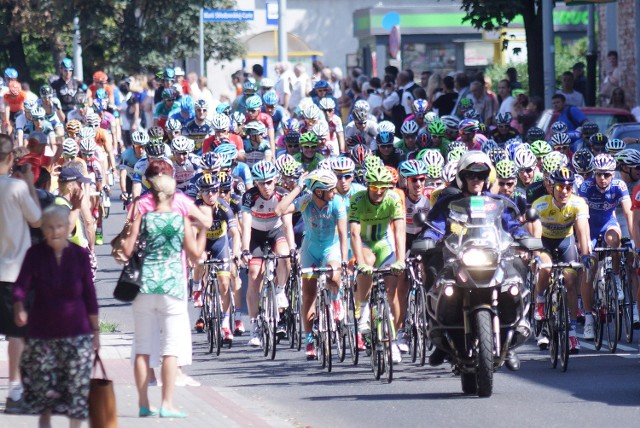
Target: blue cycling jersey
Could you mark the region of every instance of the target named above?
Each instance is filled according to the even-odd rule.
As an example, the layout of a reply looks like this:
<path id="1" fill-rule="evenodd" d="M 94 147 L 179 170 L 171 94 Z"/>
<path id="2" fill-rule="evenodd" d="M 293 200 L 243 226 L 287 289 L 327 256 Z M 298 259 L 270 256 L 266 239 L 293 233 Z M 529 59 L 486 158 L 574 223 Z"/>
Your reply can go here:
<path id="1" fill-rule="evenodd" d="M 181 123 L 182 127 L 185 127 L 189 122 L 193 121 L 195 117 L 195 113 L 186 117 L 182 115 L 180 110 L 178 110 L 178 111 L 172 114 L 170 114 L 169 118 L 177 120 Z"/>
<path id="2" fill-rule="evenodd" d="M 239 177 L 245 184 L 245 188 L 254 186 L 252 175 L 249 167 L 246 163 L 242 162 L 237 162 L 237 164 L 232 171 L 232 175 Z"/>
<path id="3" fill-rule="evenodd" d="M 129 178 L 133 178 L 134 172 L 134 168 L 137 162 L 141 159 L 136 156 L 134 148 L 130 147 L 125 150 L 121 155 L 121 162 L 118 169 L 126 171 Z M 143 155 L 144 158 L 147 155 Z"/>
<path id="4" fill-rule="evenodd" d="M 614 178 L 608 188 L 603 191 L 598 187 L 594 177 L 584 181 L 579 190 L 578 195 L 585 199 L 589 207 L 589 223 L 591 231 L 596 233 L 602 229 L 602 227 L 615 218 L 615 210 L 623 201 L 630 200 L 628 188 L 624 181 Z"/>
<path id="5" fill-rule="evenodd" d="M 314 201 L 311 193 L 307 192 L 297 198 L 294 202 L 295 209 L 302 213 L 305 226 L 305 240 L 309 240 L 319 246 L 326 247 L 334 245 L 339 240 L 336 231 L 338 219 L 346 219 L 346 210 L 344 205 L 341 201 L 334 199 L 330 201 L 323 208 L 319 208 Z"/>

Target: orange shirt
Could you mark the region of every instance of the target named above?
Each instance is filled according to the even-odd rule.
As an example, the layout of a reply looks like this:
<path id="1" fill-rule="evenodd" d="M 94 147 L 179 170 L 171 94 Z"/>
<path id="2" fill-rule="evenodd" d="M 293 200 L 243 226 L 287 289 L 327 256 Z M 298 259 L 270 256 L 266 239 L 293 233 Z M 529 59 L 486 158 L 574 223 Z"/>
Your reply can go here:
<path id="1" fill-rule="evenodd" d="M 26 98 L 26 93 L 21 90 L 15 98 L 10 93 L 6 93 L 3 98 L 5 105 L 8 105 L 11 113 L 16 113 L 21 110 L 23 110 L 23 105 Z"/>

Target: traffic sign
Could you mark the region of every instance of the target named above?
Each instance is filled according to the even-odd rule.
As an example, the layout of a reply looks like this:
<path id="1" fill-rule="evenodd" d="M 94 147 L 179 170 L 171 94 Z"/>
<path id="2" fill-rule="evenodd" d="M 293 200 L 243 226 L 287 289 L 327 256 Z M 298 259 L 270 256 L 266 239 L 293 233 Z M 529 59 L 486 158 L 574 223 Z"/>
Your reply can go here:
<path id="1" fill-rule="evenodd" d="M 203 21 L 208 22 L 226 22 L 249 21 L 254 21 L 254 11 L 244 10 L 231 10 L 209 9 L 203 9 Z"/>
<path id="2" fill-rule="evenodd" d="M 400 46 L 401 38 L 399 26 L 392 26 L 389 36 L 389 54 L 393 59 L 397 59 L 398 54 L 400 50 Z"/>

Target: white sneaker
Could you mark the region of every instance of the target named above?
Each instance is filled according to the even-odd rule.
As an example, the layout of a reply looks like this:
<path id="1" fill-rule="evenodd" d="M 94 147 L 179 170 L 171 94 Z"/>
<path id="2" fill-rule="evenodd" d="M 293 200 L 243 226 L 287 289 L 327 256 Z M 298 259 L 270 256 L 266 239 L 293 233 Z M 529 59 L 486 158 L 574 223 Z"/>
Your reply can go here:
<path id="1" fill-rule="evenodd" d="M 542 335 L 540 335 L 537 340 L 537 345 L 541 350 L 545 350 L 548 349 L 549 344 L 549 340 L 546 336 Z"/>
<path id="2" fill-rule="evenodd" d="M 368 304 L 361 307 L 360 313 L 360 317 L 358 321 L 358 333 L 370 333 L 370 309 Z"/>
<path id="3" fill-rule="evenodd" d="M 638 312 L 638 308 L 635 302 L 633 304 L 633 322 L 634 326 L 640 324 L 640 317 Z"/>
<path id="4" fill-rule="evenodd" d="M 391 348 L 392 360 L 395 363 L 401 363 L 402 359 L 401 353 L 398 345 L 395 340 L 394 342 L 393 340 Z"/>
<path id="5" fill-rule="evenodd" d="M 23 392 L 23 388 L 21 382 L 13 383 L 13 381 L 10 385 L 9 389 L 8 398 L 9 398 L 14 401 L 20 401 L 22 397 Z"/>
<path id="6" fill-rule="evenodd" d="M 248 343 L 250 345 L 248 346 L 256 347 L 260 347 L 261 345 L 261 332 L 260 328 L 256 325 L 253 330 L 251 334 L 251 337 Z"/>
<path id="7" fill-rule="evenodd" d="M 594 340 L 594 321 L 593 317 L 585 317 L 585 322 L 583 334 L 583 339 L 586 340 Z"/>
<path id="8" fill-rule="evenodd" d="M 289 303 L 285 293 L 285 288 L 283 287 L 276 287 L 276 301 L 280 309 L 284 309 L 288 307 Z"/>
<path id="9" fill-rule="evenodd" d="M 396 338 L 397 338 L 396 342 L 399 349 L 401 353 L 408 353 L 409 351 L 409 347 L 405 333 L 404 329 L 399 329 L 396 334 Z"/>

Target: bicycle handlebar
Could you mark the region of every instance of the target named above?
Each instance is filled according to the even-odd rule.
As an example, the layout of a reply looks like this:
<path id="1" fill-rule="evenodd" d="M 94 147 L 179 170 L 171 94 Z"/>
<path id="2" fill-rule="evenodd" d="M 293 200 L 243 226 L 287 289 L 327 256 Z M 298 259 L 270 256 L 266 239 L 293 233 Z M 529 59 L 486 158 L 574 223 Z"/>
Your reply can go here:
<path id="1" fill-rule="evenodd" d="M 540 264 L 539 267 L 542 268 L 553 268 L 551 269 L 560 268 L 571 268 L 576 270 L 580 270 L 584 268 L 584 266 L 582 263 L 574 262 L 558 262 L 556 263 L 550 263 Z"/>
<path id="2" fill-rule="evenodd" d="M 205 265 L 218 265 L 225 264 L 230 262 L 230 260 L 229 258 L 226 258 L 222 259 L 209 259 L 205 260 L 198 264 Z"/>
<path id="3" fill-rule="evenodd" d="M 329 273 L 338 272 L 342 271 L 342 268 L 337 268 L 335 269 L 331 267 L 313 267 L 311 268 L 304 268 L 300 270 L 301 275 L 302 274 L 321 273 Z"/>
<path id="4" fill-rule="evenodd" d="M 606 247 L 597 247 L 593 249 L 593 252 L 599 253 L 604 252 L 629 252 L 630 250 L 629 248 L 625 247 L 616 248 Z"/>

